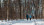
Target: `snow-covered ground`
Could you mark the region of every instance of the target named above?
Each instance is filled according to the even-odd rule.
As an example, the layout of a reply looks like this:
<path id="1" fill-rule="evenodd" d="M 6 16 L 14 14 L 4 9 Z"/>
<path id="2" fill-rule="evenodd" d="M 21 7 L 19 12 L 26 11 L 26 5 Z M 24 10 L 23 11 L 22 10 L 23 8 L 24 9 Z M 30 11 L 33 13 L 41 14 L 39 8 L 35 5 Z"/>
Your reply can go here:
<path id="1" fill-rule="evenodd" d="M 36 19 L 38 20 L 34 19 L 30 20 L 23 19 L 19 20 L 21 19 L 17 20 L 11 20 L 7 21 L 3 20 L 3 23 L 0 19 L 0 25 L 44 25 L 44 20 L 42 19 L 43 20 L 39 19 Z"/>

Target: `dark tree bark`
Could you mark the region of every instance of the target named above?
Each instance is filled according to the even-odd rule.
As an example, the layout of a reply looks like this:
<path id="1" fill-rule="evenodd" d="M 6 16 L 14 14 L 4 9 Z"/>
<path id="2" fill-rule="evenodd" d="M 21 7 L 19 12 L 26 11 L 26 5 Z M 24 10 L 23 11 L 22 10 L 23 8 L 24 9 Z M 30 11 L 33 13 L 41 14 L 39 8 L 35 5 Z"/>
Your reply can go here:
<path id="1" fill-rule="evenodd" d="M 21 0 L 18 0 L 20 9 L 20 20 L 21 18 Z"/>

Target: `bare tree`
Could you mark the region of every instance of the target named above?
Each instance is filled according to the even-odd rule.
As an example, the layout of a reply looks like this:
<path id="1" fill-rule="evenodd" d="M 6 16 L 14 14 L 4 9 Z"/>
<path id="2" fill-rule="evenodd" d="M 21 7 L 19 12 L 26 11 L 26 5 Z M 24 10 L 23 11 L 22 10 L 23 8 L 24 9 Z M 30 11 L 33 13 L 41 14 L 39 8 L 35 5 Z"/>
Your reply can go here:
<path id="1" fill-rule="evenodd" d="M 20 12 L 20 20 L 21 18 L 21 0 L 18 0 L 19 4 Z"/>

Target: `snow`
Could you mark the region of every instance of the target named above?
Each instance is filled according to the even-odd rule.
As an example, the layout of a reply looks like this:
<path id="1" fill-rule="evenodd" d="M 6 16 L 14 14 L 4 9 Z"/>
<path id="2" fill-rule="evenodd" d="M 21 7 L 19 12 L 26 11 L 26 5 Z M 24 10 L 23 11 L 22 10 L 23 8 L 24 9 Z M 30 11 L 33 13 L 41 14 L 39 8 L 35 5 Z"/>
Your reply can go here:
<path id="1" fill-rule="evenodd" d="M 34 25 L 34 23 L 17 23 L 15 24 L 11 24 L 14 25 Z"/>
<path id="2" fill-rule="evenodd" d="M 0 21 L 0 25 L 44 25 L 44 20 L 38 19 L 37 20 L 35 19 L 30 20 L 23 19 L 19 20 L 11 20 L 7 21 L 3 20 L 3 23 L 1 19 Z"/>

